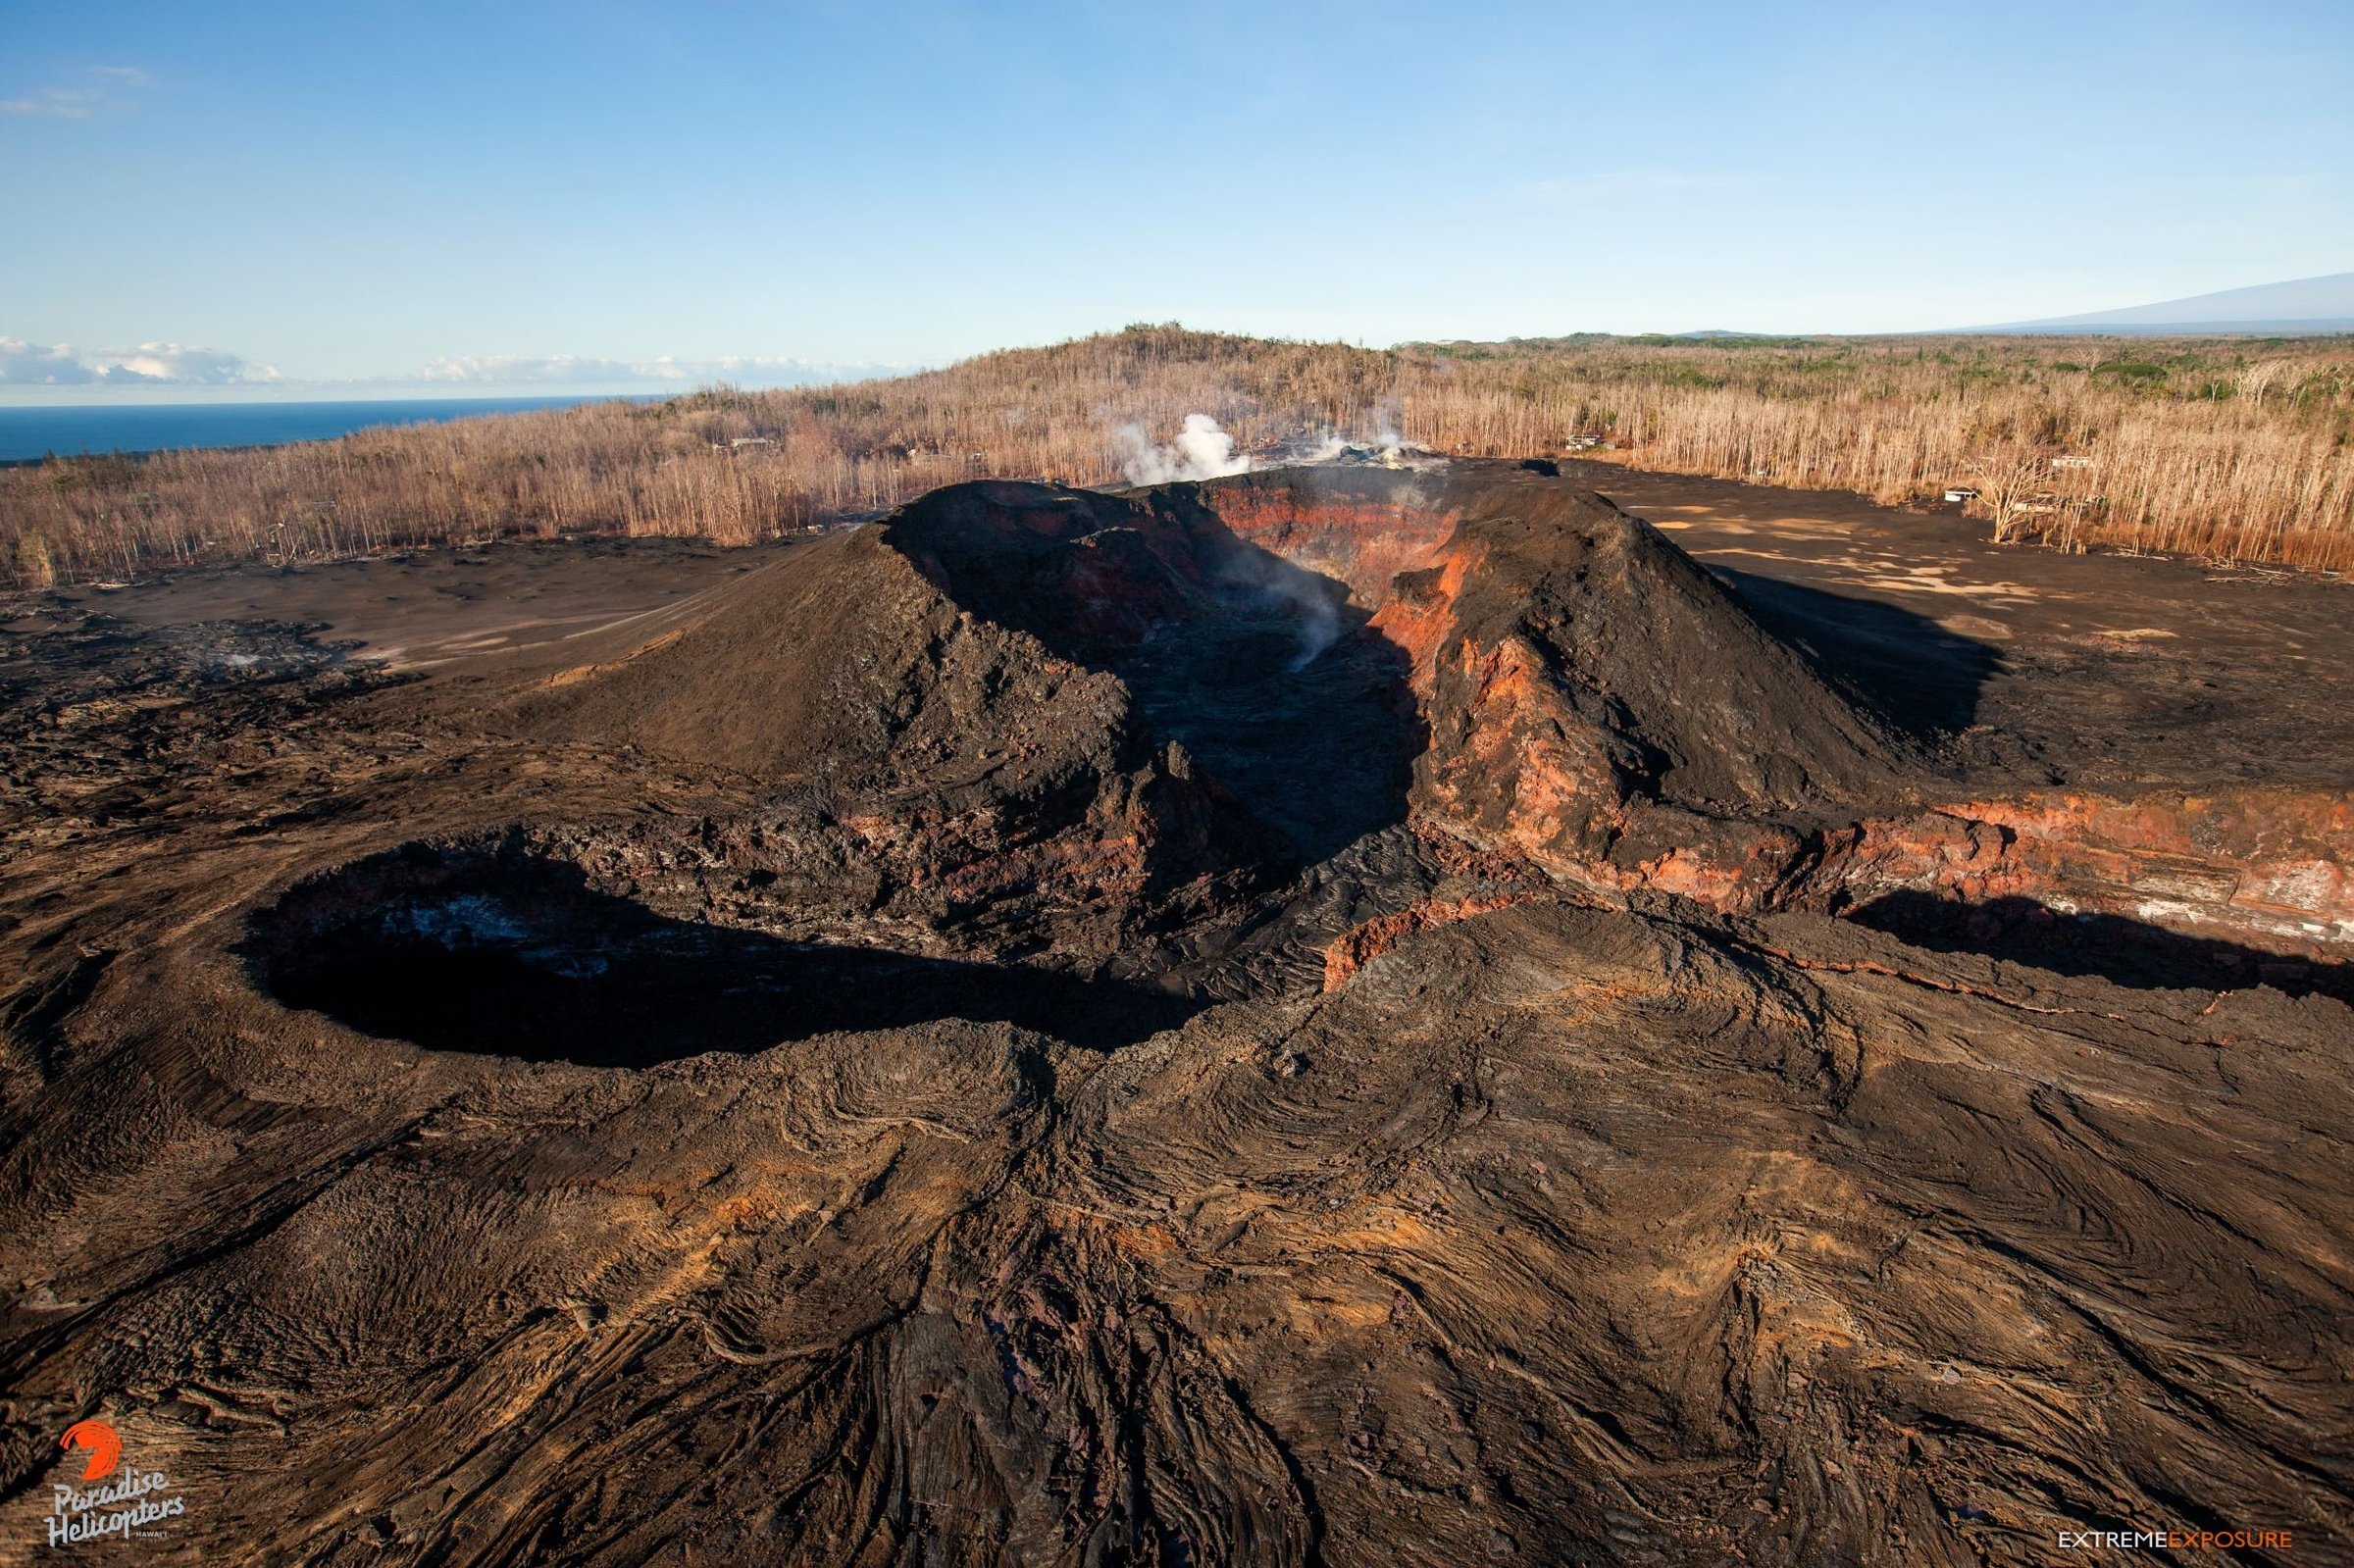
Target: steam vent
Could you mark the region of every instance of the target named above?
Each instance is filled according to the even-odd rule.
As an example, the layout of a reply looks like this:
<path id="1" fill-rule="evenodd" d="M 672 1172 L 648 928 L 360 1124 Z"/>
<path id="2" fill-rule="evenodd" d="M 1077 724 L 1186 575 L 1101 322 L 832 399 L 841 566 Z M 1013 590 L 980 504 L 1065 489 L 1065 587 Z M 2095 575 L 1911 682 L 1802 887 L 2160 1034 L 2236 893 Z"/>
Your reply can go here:
<path id="1" fill-rule="evenodd" d="M 2076 1524 L 2293 1531 L 2296 1562 L 2354 1561 L 2353 796 L 2295 776 L 2078 769 L 1789 628 L 1651 527 L 1537 463 L 1300 468 L 1109 494 L 1007 481 L 959 485 L 728 574 L 663 612 L 593 627 L 499 677 L 397 680 L 287 632 L 235 742 L 168 713 L 135 756 L 167 816 L 79 855 L 71 934 L 27 891 L 0 935 L 26 981 L 7 1018 L 5 1518 L 41 1508 L 58 1429 L 101 1409 L 193 1499 L 158 1561 L 223 1562 L 257 1540 L 303 1564 L 1967 1564 L 2044 1561 Z"/>

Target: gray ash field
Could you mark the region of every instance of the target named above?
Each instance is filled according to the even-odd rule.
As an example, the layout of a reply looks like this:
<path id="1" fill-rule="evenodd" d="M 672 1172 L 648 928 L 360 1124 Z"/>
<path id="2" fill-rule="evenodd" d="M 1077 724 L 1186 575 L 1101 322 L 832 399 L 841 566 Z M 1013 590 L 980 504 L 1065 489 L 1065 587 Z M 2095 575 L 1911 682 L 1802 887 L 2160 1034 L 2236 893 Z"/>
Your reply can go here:
<path id="1" fill-rule="evenodd" d="M 2207 584 L 2190 564 L 1978 553 L 1890 513 L 1817 533 L 1726 522 L 1738 486 L 1671 515 L 1606 473 L 1468 463 L 1280 471 L 1111 495 L 1004 481 L 949 487 L 867 527 L 738 555 L 668 542 L 525 545 L 20 599 L 0 619 L 0 1561 L 33 1561 L 68 1425 L 98 1416 L 188 1499 L 170 1529 L 92 1558 L 216 1564 L 1967 1564 L 2052 1561 L 2059 1530 L 2278 1530 L 2296 1544 L 2204 1561 L 2354 1562 L 2354 735 L 2347 587 L 2320 581 Z"/>

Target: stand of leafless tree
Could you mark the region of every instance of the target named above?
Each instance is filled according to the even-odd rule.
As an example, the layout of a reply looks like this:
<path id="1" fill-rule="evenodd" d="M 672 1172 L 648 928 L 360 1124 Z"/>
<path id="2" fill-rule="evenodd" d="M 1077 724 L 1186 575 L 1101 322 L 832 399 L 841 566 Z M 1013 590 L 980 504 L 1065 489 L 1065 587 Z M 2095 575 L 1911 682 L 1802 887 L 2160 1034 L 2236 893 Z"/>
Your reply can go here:
<path id="1" fill-rule="evenodd" d="M 0 578 L 19 586 L 118 578 L 208 561 L 311 559 L 428 544 L 572 531 L 692 535 L 738 543 L 892 505 L 947 481 L 985 476 L 1046 477 L 1092 484 L 1119 479 L 1113 428 L 1135 422 L 1165 440 L 1187 413 L 1210 413 L 1248 449 L 1318 432 L 1367 440 L 1386 429 L 1441 453 L 1536 456 L 1592 447 L 1634 466 L 1906 500 L 1968 482 L 1999 538 L 2162 550 L 2334 569 L 2354 568 L 2354 339 L 1575 339 L 1365 348 L 1200 333 L 1165 325 L 980 357 L 937 372 L 833 387 L 755 392 L 717 388 L 654 403 L 611 402 L 398 429 L 275 448 L 65 459 L 0 473 Z"/>

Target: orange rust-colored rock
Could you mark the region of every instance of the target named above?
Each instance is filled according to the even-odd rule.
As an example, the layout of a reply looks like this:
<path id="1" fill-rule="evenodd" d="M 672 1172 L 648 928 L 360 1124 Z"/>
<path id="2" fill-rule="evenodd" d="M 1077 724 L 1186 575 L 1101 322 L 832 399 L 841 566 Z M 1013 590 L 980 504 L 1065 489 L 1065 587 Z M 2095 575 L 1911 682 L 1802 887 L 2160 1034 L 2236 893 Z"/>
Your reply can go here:
<path id="1" fill-rule="evenodd" d="M 1384 605 L 1396 576 L 1427 567 L 1445 545 L 1462 514 L 1436 483 L 1418 483 L 1408 475 L 1376 489 L 1344 471 L 1302 469 L 1257 475 L 1221 482 L 1215 489 L 1215 510 L 1220 522 L 1250 543 L 1348 584 L 1352 601 L 1368 610 Z"/>
<path id="2" fill-rule="evenodd" d="M 2159 790 L 2128 799 L 2075 791 L 2045 791 L 2015 798 L 1971 801 L 1908 818 L 1870 821 L 1826 836 L 1824 852 L 1780 900 L 1793 908 L 1849 908 L 1896 892 L 1923 893 L 1962 903 L 2025 897 L 2059 911 L 2107 914 L 2184 933 L 2307 953 L 2341 951 L 2354 940 L 2354 798 L 2341 791 L 2252 789 L 2198 795 Z"/>
<path id="3" fill-rule="evenodd" d="M 1492 895 L 1419 899 L 1405 909 L 1368 921 L 1351 930 L 1325 951 L 1323 989 L 1333 990 L 1410 933 L 1431 929 L 1508 906 L 1528 895 L 1504 893 Z"/>
<path id="4" fill-rule="evenodd" d="M 1445 550 L 1433 567 L 1393 580 L 1391 591 L 1372 617 L 1369 628 L 1407 653 L 1418 689 L 1427 691 L 1438 652 L 1454 624 L 1455 607 L 1467 578 L 1479 569 L 1484 555 L 1476 541 L 1457 541 Z"/>
<path id="5" fill-rule="evenodd" d="M 1807 852 L 1809 830 L 1841 827 L 1866 806 L 1907 798 L 1917 764 L 1653 529 L 1594 497 L 1525 475 L 1491 480 L 1459 500 L 1450 533 L 1421 569 L 1397 576 L 1367 627 L 1403 654 L 1430 740 L 1415 766 L 1413 809 L 1438 829 L 1541 866 L 1561 883 L 1615 898 L 1645 887 L 1733 910 L 1765 908 Z"/>

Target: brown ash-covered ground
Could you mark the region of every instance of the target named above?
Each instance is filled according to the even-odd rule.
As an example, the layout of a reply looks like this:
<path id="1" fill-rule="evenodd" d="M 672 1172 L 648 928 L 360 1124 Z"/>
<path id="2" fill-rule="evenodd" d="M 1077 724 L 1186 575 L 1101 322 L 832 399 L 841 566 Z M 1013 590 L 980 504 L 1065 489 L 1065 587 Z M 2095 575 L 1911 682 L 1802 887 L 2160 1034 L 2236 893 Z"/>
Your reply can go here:
<path id="1" fill-rule="evenodd" d="M 1297 469 L 1115 495 L 1005 482 L 950 487 L 868 527 L 739 555 L 673 543 L 551 544 L 24 599 L 0 623 L 0 1561 L 33 1560 L 67 1425 L 98 1415 L 189 1499 L 168 1532 L 89 1555 L 199 1563 L 1962 1563 L 2052 1561 L 2062 1529 L 2288 1530 L 2295 1546 L 2203 1560 L 2354 1561 L 2354 736 L 2339 688 L 2350 631 L 2330 583 L 2220 584 L 2212 622 L 2070 632 L 2051 602 L 2115 591 L 2149 623 L 2191 567 L 2048 557 L 1955 617 L 1841 585 L 1869 527 L 1823 547 L 1651 509 L 1663 530 L 1539 467 Z"/>

